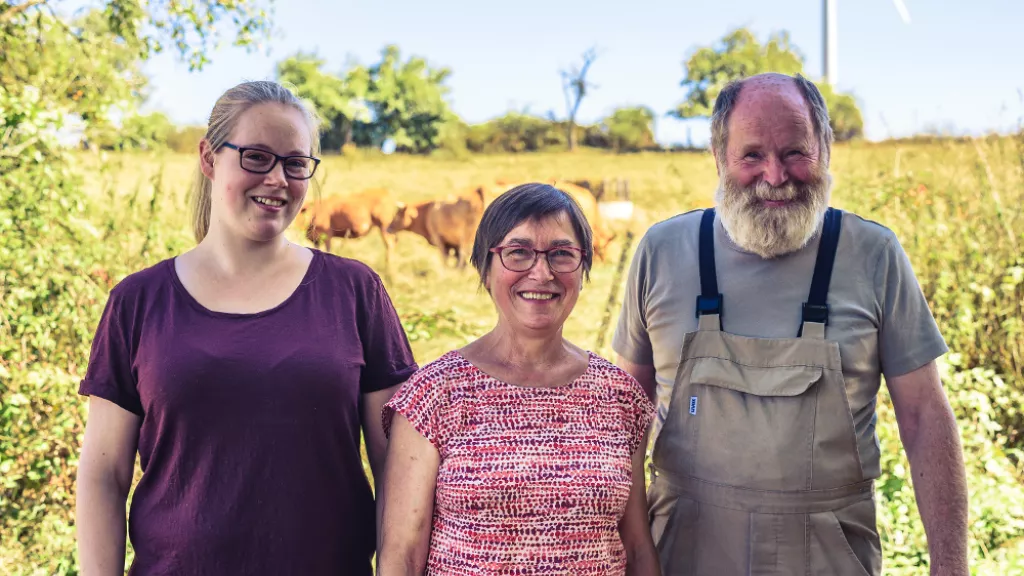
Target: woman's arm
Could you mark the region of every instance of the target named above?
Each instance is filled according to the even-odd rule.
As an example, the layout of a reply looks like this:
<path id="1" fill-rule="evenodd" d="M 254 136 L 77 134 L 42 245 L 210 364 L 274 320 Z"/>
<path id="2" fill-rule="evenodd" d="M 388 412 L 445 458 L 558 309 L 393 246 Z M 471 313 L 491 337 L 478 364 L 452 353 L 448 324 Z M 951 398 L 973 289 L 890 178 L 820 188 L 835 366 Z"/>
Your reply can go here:
<path id="1" fill-rule="evenodd" d="M 381 417 L 383 407 L 401 387 L 401 383 L 397 385 L 377 391 L 364 394 L 362 398 L 362 411 L 361 415 L 363 432 L 370 467 L 373 474 L 375 493 L 379 494 L 382 487 L 385 474 L 385 462 L 388 440 L 383 429 Z"/>
<path id="2" fill-rule="evenodd" d="M 361 417 L 364 440 L 370 467 L 373 476 L 374 490 L 376 505 L 376 525 L 381 526 L 381 506 L 385 472 L 385 461 L 388 442 L 382 426 L 381 415 L 383 407 L 400 388 L 400 384 L 385 389 L 364 394 L 362 398 L 362 408 Z"/>
<path id="3" fill-rule="evenodd" d="M 432 524 L 436 480 L 441 457 L 434 445 L 417 431 L 401 413 L 395 413 L 386 458 L 383 497 L 380 507 L 382 518 L 378 535 L 378 547 L 377 576 L 418 576 L 424 573 L 427 561 Z"/>
<path id="4" fill-rule="evenodd" d="M 647 442 L 647 433 L 632 457 L 632 486 L 624 515 L 619 527 L 627 558 L 626 576 L 662 576 L 658 558 L 651 534 L 648 519 L 648 509 L 644 468 Z"/>
<path id="5" fill-rule="evenodd" d="M 122 576 L 124 572 L 126 539 L 126 502 L 132 483 L 140 422 L 140 417 L 106 400 L 93 396 L 89 400 L 89 412 L 77 476 L 76 523 L 80 563 L 83 576 Z"/>

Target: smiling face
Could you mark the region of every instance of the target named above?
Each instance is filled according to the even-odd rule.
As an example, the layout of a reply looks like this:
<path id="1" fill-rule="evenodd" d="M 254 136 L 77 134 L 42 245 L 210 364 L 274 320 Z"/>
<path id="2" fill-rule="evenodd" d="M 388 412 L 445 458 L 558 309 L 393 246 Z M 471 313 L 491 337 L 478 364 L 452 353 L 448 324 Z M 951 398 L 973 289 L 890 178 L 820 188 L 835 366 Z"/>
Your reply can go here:
<path id="1" fill-rule="evenodd" d="M 582 283 L 583 265 L 570 272 L 553 272 L 542 254 L 528 271 L 520 272 L 510 271 L 503 263 L 499 254 L 493 254 L 484 283 L 497 307 L 499 323 L 515 332 L 533 336 L 556 333 L 560 330 L 576 303 Z M 527 220 L 514 227 L 500 242 L 499 246 L 518 246 L 542 250 L 557 249 L 550 255 L 553 261 L 572 257 L 570 251 L 557 252 L 559 246 L 581 249 L 570 219 L 563 213 L 547 217 Z M 508 250 L 504 261 L 514 268 L 520 268 L 513 263 L 514 258 L 530 258 L 529 252 Z"/>
<path id="2" fill-rule="evenodd" d="M 814 236 L 828 203 L 831 181 L 804 97 L 793 82 L 785 80 L 766 80 L 743 87 L 728 121 L 728 139 L 724 158 L 717 158 L 721 179 L 716 198 L 723 223 L 733 241 L 742 248 L 768 259 L 799 250 Z"/>
<path id="3" fill-rule="evenodd" d="M 242 169 L 239 151 L 226 147 L 213 151 L 204 140 L 201 144 L 202 170 L 212 182 L 211 214 L 211 230 L 258 242 L 265 242 L 279 237 L 295 219 L 306 195 L 310 181 L 285 177 L 285 165 L 280 162 L 267 174 L 257 174 Z M 274 103 L 257 104 L 242 113 L 227 141 L 238 147 L 259 149 L 247 153 L 249 161 L 260 162 L 273 158 L 268 154 L 260 155 L 260 151 L 282 156 L 311 154 L 311 140 L 310 127 L 302 111 L 291 106 Z"/>

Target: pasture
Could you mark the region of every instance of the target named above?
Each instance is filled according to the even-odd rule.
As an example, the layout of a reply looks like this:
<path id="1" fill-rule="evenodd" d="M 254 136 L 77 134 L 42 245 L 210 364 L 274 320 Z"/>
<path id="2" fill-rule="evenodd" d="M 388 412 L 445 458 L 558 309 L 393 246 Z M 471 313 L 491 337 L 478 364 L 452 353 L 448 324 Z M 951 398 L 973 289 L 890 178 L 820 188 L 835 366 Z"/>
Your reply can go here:
<path id="1" fill-rule="evenodd" d="M 976 574 L 1024 573 L 1018 542 L 1024 535 L 1024 494 L 1018 465 L 1024 422 L 1018 412 L 1024 389 L 1024 218 L 1024 136 L 976 140 L 839 144 L 832 154 L 833 204 L 893 228 L 905 247 L 952 352 L 942 362 L 941 369 L 961 425 L 971 493 L 972 561 Z M 326 157 L 317 175 L 323 196 L 350 194 L 371 187 L 388 187 L 397 198 L 409 202 L 448 194 L 475 184 L 498 180 L 627 178 L 635 209 L 632 220 L 611 223 L 616 235 L 605 262 L 597 262 L 564 331 L 570 341 L 612 359 L 610 342 L 621 301 L 622 278 L 638 239 L 651 224 L 679 213 L 711 204 L 718 176 L 709 153 L 649 153 L 625 155 L 580 150 L 576 152 L 448 158 L 367 155 Z M 87 204 L 89 219 L 67 223 L 84 233 L 83 251 L 106 245 L 92 272 L 92 293 L 82 302 L 94 325 L 110 287 L 124 275 L 193 246 L 186 193 L 195 165 L 194 156 L 134 153 L 98 154 L 75 154 L 73 168 L 84 177 L 86 196 L 67 200 Z M 496 318 L 491 304 L 471 267 L 460 271 L 440 266 L 440 253 L 419 236 L 399 232 L 391 274 L 386 274 L 381 236 L 374 230 L 366 238 L 334 240 L 333 253 L 363 261 L 382 274 L 421 365 L 489 330 Z M 926 574 L 927 556 L 923 530 L 913 502 L 913 486 L 885 393 L 879 403 L 884 474 L 879 483 L 879 519 L 888 574 Z M 44 545 L 21 533 L 22 547 L 2 535 L 0 572 L 42 575 L 20 567 L 41 565 L 51 574 L 62 561 L 54 555 L 75 553 L 67 529 Z M 70 445 L 80 436 L 85 411 L 75 393 L 87 359 L 80 354 L 61 385 L 75 428 Z M 42 527 L 73 517 L 73 494 L 45 501 Z M 74 458 L 65 473 L 64 489 L 70 489 Z M 292 238 L 308 244 L 297 229 Z"/>

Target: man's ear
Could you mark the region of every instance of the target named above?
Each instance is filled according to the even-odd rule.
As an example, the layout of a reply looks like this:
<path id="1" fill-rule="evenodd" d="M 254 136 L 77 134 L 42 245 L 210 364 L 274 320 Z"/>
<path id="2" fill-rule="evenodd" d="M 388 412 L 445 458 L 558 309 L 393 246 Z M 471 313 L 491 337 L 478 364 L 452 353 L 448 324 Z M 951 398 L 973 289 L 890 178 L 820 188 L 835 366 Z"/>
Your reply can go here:
<path id="1" fill-rule="evenodd" d="M 214 152 L 208 141 L 204 138 L 199 142 L 200 167 L 203 173 L 208 179 L 213 180 L 214 178 Z"/>

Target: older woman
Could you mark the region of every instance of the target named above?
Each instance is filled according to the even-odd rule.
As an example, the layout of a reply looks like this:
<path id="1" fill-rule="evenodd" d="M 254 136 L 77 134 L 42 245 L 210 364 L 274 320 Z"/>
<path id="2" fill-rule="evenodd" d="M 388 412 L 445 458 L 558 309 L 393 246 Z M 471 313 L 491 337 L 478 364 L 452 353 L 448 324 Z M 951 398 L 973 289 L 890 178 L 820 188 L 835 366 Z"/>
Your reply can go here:
<path id="1" fill-rule="evenodd" d="M 390 437 L 386 466 L 377 574 L 397 575 L 660 574 L 647 523 L 643 467 L 645 430 L 653 417 L 653 406 L 635 379 L 608 361 L 565 340 L 562 326 L 573 309 L 592 262 L 592 232 L 577 203 L 564 192 L 546 184 L 525 184 L 505 192 L 486 209 L 476 235 L 472 261 L 497 308 L 498 321 L 493 330 L 463 348 L 449 352 L 420 369 L 383 408 L 383 424 Z"/>

